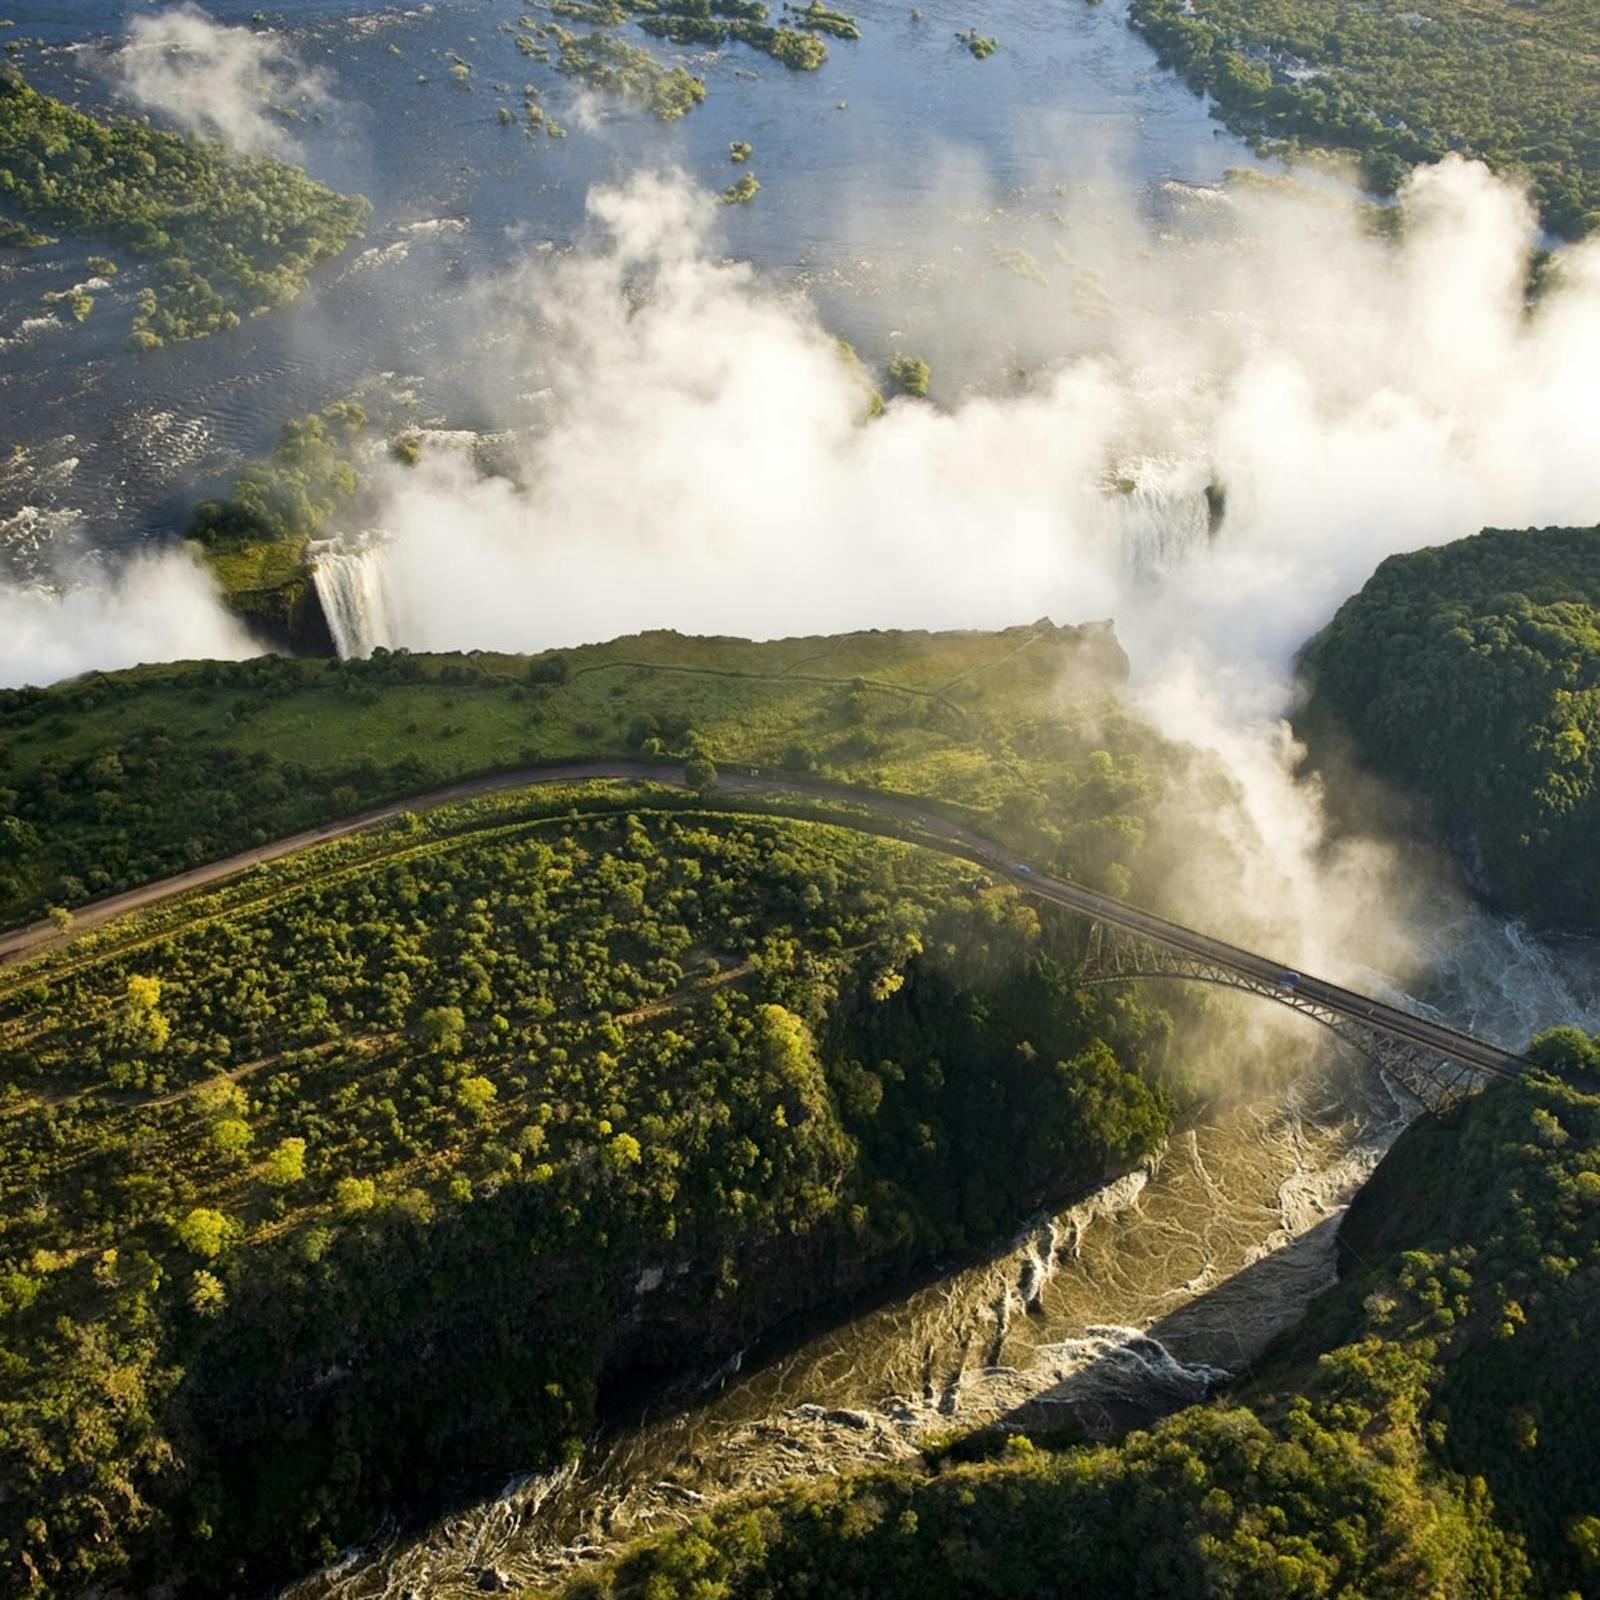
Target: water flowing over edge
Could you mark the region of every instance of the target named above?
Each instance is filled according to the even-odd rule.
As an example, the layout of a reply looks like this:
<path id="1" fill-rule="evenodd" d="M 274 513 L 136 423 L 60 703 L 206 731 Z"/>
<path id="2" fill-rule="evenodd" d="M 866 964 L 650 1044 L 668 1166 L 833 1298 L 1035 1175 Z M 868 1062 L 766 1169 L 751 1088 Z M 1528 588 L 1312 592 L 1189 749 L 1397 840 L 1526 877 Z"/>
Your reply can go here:
<path id="1" fill-rule="evenodd" d="M 393 648 L 398 642 L 397 612 L 386 571 L 385 545 L 381 538 L 367 535 L 359 539 L 334 539 L 312 546 L 312 581 L 340 659 L 369 656 L 376 647 Z"/>

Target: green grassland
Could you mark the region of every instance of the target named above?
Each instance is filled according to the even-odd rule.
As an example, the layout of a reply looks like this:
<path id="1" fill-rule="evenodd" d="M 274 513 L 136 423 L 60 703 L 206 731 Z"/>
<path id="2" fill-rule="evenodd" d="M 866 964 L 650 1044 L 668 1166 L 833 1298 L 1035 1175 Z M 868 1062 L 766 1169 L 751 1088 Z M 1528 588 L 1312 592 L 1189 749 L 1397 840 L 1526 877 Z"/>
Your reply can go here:
<path id="1" fill-rule="evenodd" d="M 1374 190 L 1391 193 L 1410 166 L 1459 151 L 1529 183 L 1548 229 L 1575 238 L 1600 224 L 1600 14 L 1589 0 L 1446 0 L 1419 10 L 1407 0 L 1374 0 L 1356 7 L 1341 0 L 1133 0 L 1132 17 L 1165 62 L 1214 98 L 1228 126 L 1279 144 L 1329 147 L 1356 152 Z M 1310 67 L 1317 75 L 1296 81 L 1290 72 Z"/>
<path id="2" fill-rule="evenodd" d="M 206 560 L 224 593 L 230 596 L 267 589 L 275 589 L 304 577 L 307 539 L 301 537 L 222 547 L 206 553 Z"/>
<path id="3" fill-rule="evenodd" d="M 1065 1446 L 1019 1436 L 971 1442 L 917 1472 L 901 1470 L 809 1483 L 722 1509 L 566 1586 L 564 1600 L 829 1600 L 914 1595 L 933 1600 L 1036 1600 L 1221 1595 L 1283 1600 L 1352 1595 L 1497 1600 L 1600 1594 L 1600 1390 L 1592 1374 L 1600 1275 L 1600 1081 L 1535 1074 L 1477 1095 L 1446 1120 L 1424 1119 L 1405 1134 L 1354 1203 L 1341 1233 L 1345 1274 L 1300 1326 L 1232 1393 L 1111 1444 Z"/>
<path id="4" fill-rule="evenodd" d="M 1092 1184 L 1149 1154 L 1168 1128 L 1164 1018 L 1131 994 L 1077 992 L 1069 977 L 1078 935 L 957 861 L 820 823 L 725 814 L 678 790 L 525 790 L 413 817 L 285 861 L 0 973 L 0 1481 L 0 1592 L 41 1596 L 114 1588 L 212 1594 L 328 1558 L 382 1515 L 571 1456 L 610 1387 L 642 1362 L 653 1374 L 720 1358 L 781 1317 L 875 1283 L 934 1253 L 988 1238 L 1046 1199 Z"/>
<path id="5" fill-rule="evenodd" d="M 51 904 L 70 905 L 464 777 L 596 755 L 670 754 L 819 774 L 919 796 L 976 821 L 1097 885 L 1124 890 L 1138 881 L 1151 820 L 1168 785 L 1197 763 L 1194 754 L 1166 743 L 1124 709 L 1118 697 L 1126 663 L 1108 628 L 1058 628 L 1046 622 L 999 633 L 874 633 L 757 643 L 656 633 L 534 657 L 377 655 L 372 661 L 333 662 L 266 657 L 247 662 L 161 665 L 0 695 L 0 919 L 15 923 Z"/>

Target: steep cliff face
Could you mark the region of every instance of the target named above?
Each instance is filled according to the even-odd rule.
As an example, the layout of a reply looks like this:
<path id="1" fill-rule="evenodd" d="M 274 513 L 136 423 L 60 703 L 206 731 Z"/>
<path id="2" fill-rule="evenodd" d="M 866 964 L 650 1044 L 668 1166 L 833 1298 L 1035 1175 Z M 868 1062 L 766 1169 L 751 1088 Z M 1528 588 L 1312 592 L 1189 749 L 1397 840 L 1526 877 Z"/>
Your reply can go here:
<path id="1" fill-rule="evenodd" d="M 282 653 L 327 658 L 337 654 L 334 638 L 314 582 L 306 538 L 282 540 L 240 540 L 206 546 L 193 542 L 190 548 L 215 579 L 227 605 L 269 649 Z"/>
<path id="2" fill-rule="evenodd" d="M 264 643 L 276 651 L 302 656 L 331 657 L 338 653 L 316 586 L 308 570 L 304 575 L 275 587 L 229 594 L 229 605 Z"/>

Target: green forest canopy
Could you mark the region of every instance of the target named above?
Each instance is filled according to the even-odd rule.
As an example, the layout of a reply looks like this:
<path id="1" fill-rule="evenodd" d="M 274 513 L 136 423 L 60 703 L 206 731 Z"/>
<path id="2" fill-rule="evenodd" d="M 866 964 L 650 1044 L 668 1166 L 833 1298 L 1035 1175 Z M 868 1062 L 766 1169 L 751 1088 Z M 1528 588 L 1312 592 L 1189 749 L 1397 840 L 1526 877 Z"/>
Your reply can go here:
<path id="1" fill-rule="evenodd" d="M 1600 534 L 1600 529 L 1492 530 L 1448 545 L 1389 558 L 1308 649 L 1302 667 L 1313 692 L 1304 720 L 1315 751 L 1347 732 L 1359 756 L 1380 774 L 1425 799 L 1441 833 L 1506 906 L 1540 922 L 1589 927 L 1600 925 Z"/>
<path id="2" fill-rule="evenodd" d="M 134 324 L 134 344 L 146 349 L 235 327 L 242 318 L 280 305 L 301 292 L 315 264 L 341 252 L 360 232 L 370 208 L 364 198 L 340 196 L 273 156 L 236 156 L 217 143 L 155 130 L 142 120 L 99 121 L 31 88 L 13 69 L 0 67 L 0 204 L 40 222 L 106 239 L 157 263 L 158 287 L 146 290 Z"/>
<path id="3" fill-rule="evenodd" d="M 1108 628 L 1040 624 L 998 633 L 873 633 L 758 643 L 657 633 L 540 656 L 382 654 L 348 663 L 267 657 L 240 663 L 188 663 L 91 676 L 47 689 L 0 692 L 0 924 L 113 891 L 459 778 L 593 755 L 672 755 L 815 772 L 931 798 L 1097 885 L 1134 883 L 1164 791 L 1193 758 L 1127 713 L 1117 698 L 1127 663 Z"/>
<path id="4" fill-rule="evenodd" d="M 1600 224 L 1600 12 L 1590 0 L 1441 0 L 1420 10 L 1409 0 L 1374 0 L 1359 6 L 1343 0 L 1133 0 L 1132 17 L 1165 62 L 1213 97 L 1229 127 L 1277 141 L 1350 150 L 1360 155 L 1368 182 L 1380 193 L 1391 193 L 1412 164 L 1439 159 L 1452 151 L 1484 159 L 1500 173 L 1529 181 L 1547 228 L 1575 239 Z"/>
<path id="5" fill-rule="evenodd" d="M 1133 996 L 1076 992 L 1067 926 L 942 856 L 820 825 L 705 813 L 680 792 L 521 793 L 430 814 L 300 856 L 0 975 L 0 1475 L 0 1593 L 46 1597 L 162 1582 L 207 1595 L 327 1559 L 390 1508 L 563 1459 L 588 1432 L 609 1375 L 721 1357 L 779 1319 L 996 1232 L 1064 1189 L 1091 1185 L 1148 1155 L 1170 1126 L 1160 1075 L 1166 1024 Z"/>

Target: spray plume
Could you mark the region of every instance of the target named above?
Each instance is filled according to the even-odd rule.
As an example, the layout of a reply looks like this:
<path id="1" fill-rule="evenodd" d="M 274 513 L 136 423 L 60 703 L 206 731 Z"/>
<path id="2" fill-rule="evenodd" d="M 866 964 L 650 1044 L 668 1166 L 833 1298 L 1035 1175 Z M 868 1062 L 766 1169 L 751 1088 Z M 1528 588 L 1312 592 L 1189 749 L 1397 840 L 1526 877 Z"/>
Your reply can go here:
<path id="1" fill-rule="evenodd" d="M 269 34 L 219 23 L 197 5 L 185 3 L 157 13 L 133 18 L 127 28 L 127 42 L 114 59 L 118 85 L 132 100 L 198 136 L 223 140 L 240 152 L 298 159 L 301 145 L 272 115 L 274 107 L 325 109 L 333 103 L 327 73 L 305 67 L 283 43 Z"/>

